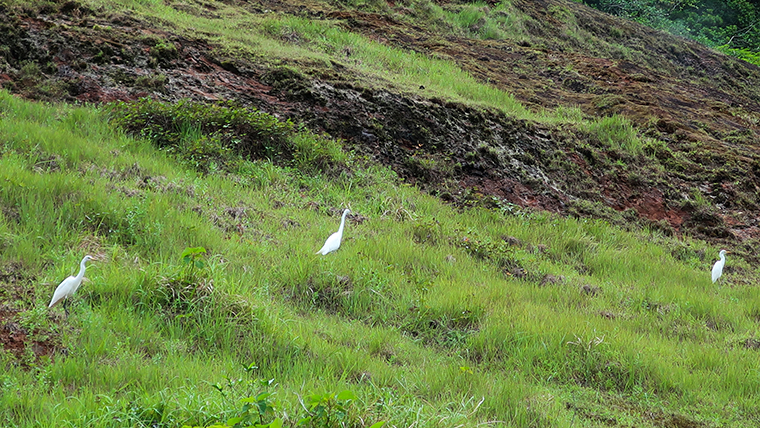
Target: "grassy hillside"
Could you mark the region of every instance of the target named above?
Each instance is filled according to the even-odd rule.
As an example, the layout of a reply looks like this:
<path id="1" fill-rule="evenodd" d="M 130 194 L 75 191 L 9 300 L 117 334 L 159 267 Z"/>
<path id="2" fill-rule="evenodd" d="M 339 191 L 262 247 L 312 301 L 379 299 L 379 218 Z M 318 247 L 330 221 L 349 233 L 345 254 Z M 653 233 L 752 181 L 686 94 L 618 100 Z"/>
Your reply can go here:
<path id="1" fill-rule="evenodd" d="M 730 258 L 724 283 L 711 285 L 708 271 L 718 249 L 697 241 L 674 241 L 653 232 L 629 233 L 597 220 L 569 219 L 504 204 L 501 208 L 457 211 L 399 181 L 391 171 L 341 151 L 339 143 L 231 106 L 182 109 L 196 112 L 163 125 L 164 130 L 179 129 L 159 151 L 147 139 L 135 140 L 114 129 L 106 115 L 126 125 L 140 121 L 143 130 L 176 107 L 153 103 L 101 110 L 29 103 L 3 92 L 0 98 L 2 245 L 2 383 L 0 421 L 9 426 L 206 426 L 249 414 L 251 423 L 281 422 L 286 426 L 367 426 L 383 420 L 390 426 L 747 426 L 757 426 L 760 365 L 757 358 L 760 297 L 743 279 L 757 274 L 753 268 Z M 224 141 L 233 141 L 241 123 L 280 142 L 272 161 L 223 154 Z M 76 294 L 70 316 L 45 308 L 58 281 L 73 273 L 85 253 L 99 257 L 87 269 L 88 280 Z M 327 256 L 313 254 L 336 228 L 344 207 L 352 208 L 341 249 Z M 197 168 L 198 149 L 217 160 L 215 169 Z M 230 125 L 229 140 L 206 130 L 224 120 Z M 207 251 L 182 260 L 183 250 L 200 247 Z M 298 161 L 319 154 L 321 163 Z M 247 396 L 257 407 L 243 408 Z"/>
<path id="2" fill-rule="evenodd" d="M 756 247 L 760 234 L 756 217 L 760 181 L 758 68 L 677 39 L 559 0 L 488 3 L 354 0 L 245 1 L 148 0 L 6 1 L 0 6 L 0 116 L 0 426 L 221 426 L 392 427 L 508 426 L 513 427 L 755 427 L 760 425 L 760 301 Z M 46 308 L 58 282 L 75 273 L 84 254 L 96 256 L 66 318 L 61 307 Z M 337 227 L 344 208 L 351 208 L 341 249 L 324 257 L 314 254 Z M 719 284 L 711 284 L 709 270 L 723 246 L 733 249 Z"/>
<path id="3" fill-rule="evenodd" d="M 343 140 L 346 148 L 389 167 L 406 180 L 459 206 L 498 200 L 580 217 L 602 218 L 622 226 L 658 228 L 667 234 L 695 236 L 734 250 L 736 255 L 754 264 L 760 263 L 755 250 L 760 239 L 759 207 L 760 187 L 760 103 L 760 68 L 689 41 L 613 17 L 568 0 L 483 2 L 414 0 L 396 1 L 259 0 L 255 2 L 175 0 L 167 1 L 6 1 L 0 9 L 0 84 L 14 94 L 32 99 L 81 103 L 137 100 L 145 96 L 169 102 L 231 100 Z"/>

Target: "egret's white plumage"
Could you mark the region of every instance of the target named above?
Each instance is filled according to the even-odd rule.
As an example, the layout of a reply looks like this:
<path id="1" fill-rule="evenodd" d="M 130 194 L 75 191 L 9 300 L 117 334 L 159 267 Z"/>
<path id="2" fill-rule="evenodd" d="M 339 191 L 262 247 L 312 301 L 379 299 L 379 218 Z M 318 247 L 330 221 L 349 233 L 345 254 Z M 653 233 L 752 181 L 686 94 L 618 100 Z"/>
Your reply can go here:
<path id="1" fill-rule="evenodd" d="M 343 213 L 340 225 L 338 231 L 329 236 L 323 246 L 316 254 L 320 254 L 325 255 L 333 251 L 337 250 L 340 246 L 344 228 L 345 220 L 347 215 L 350 211 L 349 209 L 345 209 Z"/>
<path id="2" fill-rule="evenodd" d="M 721 250 L 719 253 L 720 260 L 715 263 L 712 269 L 712 282 L 714 283 L 721 277 L 724 265 L 725 265 L 725 254 L 728 252 L 725 250 Z"/>
<path id="3" fill-rule="evenodd" d="M 82 283 L 85 273 L 85 263 L 90 260 L 94 260 L 92 256 L 86 255 L 80 263 L 80 269 L 77 276 L 70 276 L 61 282 L 56 289 L 49 305 L 49 308 L 51 308 L 64 299 L 64 308 L 67 315 L 68 315 L 68 310 L 67 308 L 68 300 L 75 292 Z"/>

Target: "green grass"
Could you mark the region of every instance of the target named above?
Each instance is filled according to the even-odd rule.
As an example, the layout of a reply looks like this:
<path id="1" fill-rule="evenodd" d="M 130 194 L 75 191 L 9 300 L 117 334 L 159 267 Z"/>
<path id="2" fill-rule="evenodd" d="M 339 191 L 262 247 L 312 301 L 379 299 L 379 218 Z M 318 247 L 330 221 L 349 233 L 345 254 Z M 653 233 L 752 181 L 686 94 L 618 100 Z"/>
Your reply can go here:
<path id="1" fill-rule="evenodd" d="M 623 151 L 632 155 L 638 155 L 643 153 L 645 139 L 639 136 L 630 121 L 620 116 L 611 116 L 609 117 L 602 117 L 595 121 L 584 123 L 583 129 L 588 133 L 590 138 L 598 139 L 602 146 Z"/>
<path id="2" fill-rule="evenodd" d="M 525 107 L 510 94 L 478 80 L 453 62 L 376 41 L 341 27 L 338 22 L 327 19 L 311 19 L 285 14 L 259 13 L 221 2 L 210 2 L 203 8 L 194 6 L 178 8 L 169 3 L 146 0 L 89 0 L 83 3 L 96 10 L 140 16 L 173 33 L 190 38 L 203 37 L 231 57 L 238 57 L 266 67 L 292 65 L 296 68 L 317 73 L 337 61 L 345 68 L 347 74 L 367 87 L 380 87 L 497 110 L 516 118 L 576 128 L 605 144 L 638 155 L 645 142 L 626 118 L 616 115 L 605 118 L 591 118 L 567 114 L 566 108 L 533 111 Z M 418 22 L 427 23 L 466 37 L 509 39 L 518 42 L 527 40 L 523 24 L 531 19 L 508 2 L 502 2 L 492 8 L 481 2 L 463 5 L 450 5 L 447 10 L 427 0 L 408 4 Z M 216 145 L 212 135 L 212 141 L 199 141 L 190 151 L 196 152 L 196 163 L 207 165 L 210 147 Z M 175 45 L 157 39 L 151 53 L 160 62 L 162 57 L 177 55 Z M 552 12 L 572 34 L 579 26 L 567 9 L 553 8 Z M 374 2 L 345 2 L 346 6 L 385 12 L 385 6 Z M 582 45 L 607 45 L 585 33 Z M 40 75 L 38 68 L 30 64 L 32 74 Z M 204 13 L 207 7 L 213 7 L 214 14 Z"/>
<path id="3" fill-rule="evenodd" d="M 724 284 L 712 285 L 708 271 L 718 249 L 695 240 L 675 241 L 650 232 L 628 233 L 601 221 L 559 218 L 551 214 L 514 209 L 457 211 L 399 181 L 393 173 L 341 152 L 337 143 L 231 107 L 197 108 L 187 103 L 173 113 L 178 120 L 200 111 L 253 124 L 257 118 L 287 146 L 319 151 L 341 168 L 314 169 L 294 155 L 271 160 L 243 156 L 219 169 L 196 169 L 181 148 L 214 133 L 199 113 L 196 131 L 177 139 L 177 150 L 158 149 L 149 139 L 133 139 L 105 119 L 122 113 L 124 130 L 133 119 L 128 109 L 92 109 L 29 103 L 0 92 L 0 226 L 2 270 L 4 300 L 15 313 L 12 319 L 30 333 L 26 344 L 45 339 L 58 349 L 51 359 L 1 352 L 0 422 L 13 426 L 205 426 L 244 414 L 241 398 L 270 391 L 265 423 L 278 418 L 288 427 L 309 416 L 306 426 L 331 425 L 300 404 L 310 395 L 353 391 L 357 396 L 336 417 L 355 427 L 385 420 L 392 426 L 475 426 L 481 424 L 552 427 L 595 426 L 594 414 L 637 426 L 657 426 L 649 414 L 686 418 L 714 425 L 757 426 L 760 364 L 748 340 L 756 340 L 760 298 L 739 276 L 758 277 L 755 269 L 729 256 Z M 102 258 L 87 268 L 88 281 L 76 294 L 70 318 L 45 307 L 56 284 L 73 272 L 85 252 Z M 337 227 L 342 207 L 352 208 L 340 251 L 324 257 L 313 254 Z M 180 257 L 186 247 L 205 247 L 204 266 L 190 270 Z"/>
<path id="4" fill-rule="evenodd" d="M 0 352 L 0 422 L 13 426 L 155 426 L 208 425 L 242 414 L 241 398 L 271 391 L 266 421 L 279 417 L 288 427 L 309 416 L 308 426 L 330 425 L 303 407 L 308 395 L 353 391 L 357 396 L 343 417 L 347 425 L 366 426 L 385 419 L 391 426 L 600 426 L 607 417 L 631 426 L 661 426 L 677 416 L 714 426 L 757 426 L 760 373 L 756 348 L 760 300 L 750 282 L 758 277 L 755 268 L 729 256 L 725 284 L 711 285 L 708 271 L 719 249 L 695 240 L 673 241 L 651 232 L 626 233 L 600 221 L 569 219 L 519 209 L 456 211 L 398 181 L 392 172 L 343 153 L 338 142 L 313 135 L 295 125 L 233 106 L 163 105 L 146 101 L 99 110 L 28 103 L 0 93 L 0 240 L 3 292 L 17 323 L 30 333 L 27 344 L 44 339 L 59 349 L 52 359 Z M 497 109 L 520 118 L 570 126 L 603 148 L 639 156 L 647 144 L 622 117 L 587 119 L 578 108 L 530 112 L 505 93 L 481 83 L 451 63 L 372 41 L 328 21 L 247 12 L 216 1 L 214 14 L 190 13 L 159 1 L 90 2 L 86 4 L 150 18 L 180 35 L 202 34 L 223 50 L 269 65 L 306 64 L 318 69 L 343 52 L 352 52 L 340 61 L 357 77 L 375 85 L 437 97 Z M 455 25 L 466 35 L 486 38 L 521 37 L 520 22 L 505 2 L 487 12 L 481 3 L 444 10 L 429 2 L 415 2 L 416 14 Z M 56 284 L 73 272 L 85 252 L 103 259 L 88 268 L 88 281 L 77 294 L 69 320 L 45 307 Z M 347 206 L 358 216 L 348 223 L 342 249 L 324 258 L 313 255 L 338 224 L 340 211 Z M 186 247 L 205 247 L 204 267 L 190 272 L 180 257 Z M 156 41 L 154 56 L 176 55 L 169 44 Z M 351 4 L 372 11 L 385 5 L 372 1 Z"/>
<path id="5" fill-rule="evenodd" d="M 284 14 L 255 13 L 239 7 L 219 2 L 209 2 L 216 13 L 208 14 L 199 8 L 174 8 L 171 4 L 145 0 L 88 0 L 85 4 L 94 9 L 99 8 L 112 13 L 127 13 L 143 17 L 152 22 L 158 22 L 169 31 L 192 38 L 202 34 L 208 41 L 233 57 L 242 57 L 261 65 L 273 67 L 285 64 L 296 64 L 304 69 L 326 67 L 333 61 L 339 61 L 353 77 L 370 87 L 394 88 L 398 90 L 495 109 L 515 117 L 533 120 L 566 123 L 568 118 L 550 111 L 533 112 L 527 109 L 511 95 L 477 79 L 450 61 L 381 43 L 345 29 L 328 19 L 310 19 Z M 445 11 L 433 3 L 422 1 L 410 5 L 415 13 L 423 15 L 422 11 L 430 9 L 431 16 L 427 18 L 419 17 L 425 22 L 446 21 L 450 26 L 465 28 L 465 35 L 487 37 L 498 33 L 515 40 L 522 40 L 524 36 L 521 24 L 527 18 L 507 1 L 493 8 L 486 7 L 485 3 L 476 3 Z M 157 40 L 153 51 L 166 51 L 168 44 Z M 486 21 L 476 30 L 466 30 L 476 24 L 479 19 Z M 379 10 L 376 4 L 369 9 Z M 350 51 L 350 56 L 340 53 Z M 349 5 L 362 7 L 354 2 Z"/>
<path id="6" fill-rule="evenodd" d="M 348 67 L 355 70 L 358 76 L 366 76 L 371 81 L 381 82 L 385 86 L 394 86 L 406 91 L 417 92 L 420 86 L 427 88 L 423 93 L 428 96 L 438 96 L 448 99 L 469 102 L 495 108 L 516 116 L 527 116 L 531 114 L 509 94 L 479 82 L 467 73 L 448 61 L 378 43 L 358 34 L 346 31 L 327 22 L 289 16 L 287 17 L 265 18 L 261 24 L 266 31 L 265 36 L 299 41 L 282 45 L 283 50 L 279 55 L 293 57 L 309 57 L 326 61 L 339 51 L 346 50 L 351 52 L 350 59 L 345 62 Z"/>

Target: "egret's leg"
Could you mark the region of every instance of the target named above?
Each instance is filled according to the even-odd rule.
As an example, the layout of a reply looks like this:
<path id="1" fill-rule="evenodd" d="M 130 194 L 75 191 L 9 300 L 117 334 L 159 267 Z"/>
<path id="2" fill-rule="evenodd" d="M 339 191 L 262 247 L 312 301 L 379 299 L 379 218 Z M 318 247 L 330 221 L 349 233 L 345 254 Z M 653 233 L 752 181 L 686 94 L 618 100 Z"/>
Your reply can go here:
<path id="1" fill-rule="evenodd" d="M 65 297 L 63 305 L 65 312 L 67 318 L 69 315 L 68 307 L 69 301 L 69 299 Z"/>

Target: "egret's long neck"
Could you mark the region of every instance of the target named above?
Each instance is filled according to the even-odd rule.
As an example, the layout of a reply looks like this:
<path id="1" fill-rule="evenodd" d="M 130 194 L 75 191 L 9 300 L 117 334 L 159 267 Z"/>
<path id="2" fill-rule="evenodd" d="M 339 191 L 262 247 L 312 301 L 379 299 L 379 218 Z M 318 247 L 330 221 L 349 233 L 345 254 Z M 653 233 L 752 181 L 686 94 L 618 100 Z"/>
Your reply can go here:
<path id="1" fill-rule="evenodd" d="M 80 263 L 80 269 L 78 273 L 76 278 L 79 280 L 80 280 L 84 277 L 85 273 L 86 267 L 85 268 L 86 259 L 83 259 Z"/>
<path id="2" fill-rule="evenodd" d="M 338 233 L 342 235 L 342 233 L 344 229 L 345 220 L 348 213 L 348 211 L 344 211 L 341 222 L 339 228 Z"/>

